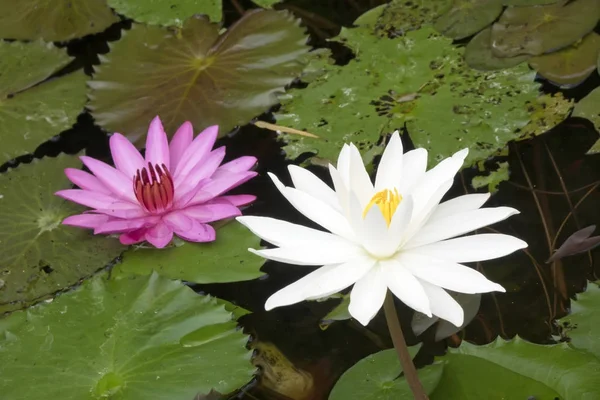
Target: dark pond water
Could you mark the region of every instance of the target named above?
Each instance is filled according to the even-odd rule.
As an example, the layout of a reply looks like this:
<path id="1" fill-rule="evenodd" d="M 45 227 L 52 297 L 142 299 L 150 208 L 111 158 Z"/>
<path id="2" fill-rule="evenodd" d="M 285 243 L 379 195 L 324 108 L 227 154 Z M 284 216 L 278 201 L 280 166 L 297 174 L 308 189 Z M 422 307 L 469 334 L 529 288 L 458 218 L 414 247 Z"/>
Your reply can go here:
<path id="1" fill-rule="evenodd" d="M 505 205 L 517 208 L 522 214 L 492 227 L 496 230 L 527 240 L 529 248 L 498 261 L 475 266 L 508 290 L 506 294 L 484 294 L 478 314 L 465 330 L 441 342 L 435 343 L 430 330 L 421 337 L 425 344 L 417 362 L 429 363 L 434 355 L 442 354 L 446 345 L 457 346 L 463 339 L 479 344 L 489 343 L 499 335 L 507 339 L 518 335 L 536 343 L 551 343 L 560 339 L 560 330 L 552 321 L 568 313 L 571 297 L 584 290 L 587 280 L 598 280 L 600 250 L 565 258 L 553 264 L 545 264 L 552 251 L 575 231 L 600 221 L 600 156 L 585 156 L 586 152 L 599 137 L 589 121 L 571 117 L 550 132 L 531 140 L 510 144 L 510 155 L 503 160 L 510 163 L 511 179 L 503 184 L 488 205 Z M 312 387 L 291 398 L 325 400 L 335 380 L 348 368 L 366 355 L 392 346 L 385 323 L 381 315 L 365 328 L 352 321 L 336 322 L 324 330 L 319 327 L 320 320 L 337 303 L 333 301 L 302 303 L 265 313 L 263 304 L 269 295 L 309 272 L 310 268 L 267 262 L 262 269 L 267 275 L 260 280 L 230 284 L 194 285 L 196 291 L 211 294 L 233 302 L 254 312 L 241 320 L 254 342 L 272 343 L 298 368 L 313 377 Z M 260 175 L 240 188 L 239 192 L 256 194 L 259 199 L 246 213 L 273 217 L 310 225 L 278 193 L 265 173 L 273 172 L 289 184 L 286 167 L 288 163 L 273 133 L 248 125 L 221 141 L 228 147 L 228 159 L 249 153 L 259 158 Z M 341 26 L 347 26 L 363 12 L 385 2 L 360 0 L 300 0 L 286 2 L 281 6 L 292 10 L 308 24 L 313 46 L 327 46 L 326 39 L 337 34 Z M 27 162 L 33 157 L 54 156 L 62 152 L 74 154 L 83 150 L 91 156 L 110 162 L 107 135 L 94 125 L 89 114 L 82 114 L 74 128 L 38 148 L 33 156 L 22 157 L 17 162 Z M 97 55 L 108 52 L 108 42 L 118 39 L 122 29 L 128 29 L 131 25 L 125 21 L 104 32 L 67 44 L 69 53 L 77 59 L 61 73 L 80 68 L 91 74 L 93 65 L 98 63 Z M 235 398 L 252 399 L 290 399 L 255 381 Z M 239 17 L 241 10 L 253 7 L 250 1 L 225 1 L 225 21 L 228 26 Z M 580 99 L 600 83 L 600 79 L 595 72 L 587 81 L 575 88 L 562 92 L 569 98 Z M 449 196 L 455 196 L 473 190 L 466 184 L 478 171 L 466 168 L 457 178 Z M 410 332 L 411 311 L 400 303 L 396 304 L 410 345 L 418 341 Z M 335 45 L 334 53 L 339 62 L 347 62 L 352 53 Z M 543 91 L 556 92 L 557 88 L 543 83 Z M 414 147 L 405 134 L 403 140 L 406 148 Z M 315 167 L 313 171 L 326 180 L 324 171 Z"/>

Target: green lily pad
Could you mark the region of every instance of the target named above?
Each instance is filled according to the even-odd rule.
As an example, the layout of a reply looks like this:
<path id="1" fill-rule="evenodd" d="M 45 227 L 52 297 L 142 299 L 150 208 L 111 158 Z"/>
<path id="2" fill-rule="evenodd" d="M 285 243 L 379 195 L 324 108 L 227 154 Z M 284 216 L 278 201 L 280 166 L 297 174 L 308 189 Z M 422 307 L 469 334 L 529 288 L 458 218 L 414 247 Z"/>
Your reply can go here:
<path id="1" fill-rule="evenodd" d="M 330 400 L 364 399 L 373 400 L 393 400 L 413 398 L 412 393 L 404 376 L 400 376 L 402 369 L 395 349 L 387 349 L 365 357 L 342 375 L 334 387 L 329 397 Z M 444 367 L 442 363 L 437 363 L 418 370 L 418 374 L 425 390 L 429 394 L 434 390 L 440 380 Z M 409 347 L 409 352 L 413 358 L 419 350 L 420 345 Z"/>
<path id="2" fill-rule="evenodd" d="M 304 54 L 308 49 L 303 28 L 299 28 L 299 21 L 286 11 L 256 10 L 247 13 L 223 35 L 219 36 L 219 27 L 203 17 L 193 17 L 187 20 L 179 34 L 171 34 L 159 27 L 136 25 L 116 43 L 90 83 L 92 89 L 89 107 L 98 124 L 107 130 L 122 132 L 141 145 L 147 130 L 147 121 L 159 114 L 167 132 L 173 133 L 180 124 L 187 120 L 191 121 L 197 131 L 212 125 L 219 125 L 221 134 L 226 134 L 237 125 L 243 125 L 277 103 L 276 93 L 280 93 L 302 71 Z"/>
<path id="3" fill-rule="evenodd" d="M 109 6 L 115 9 L 115 11 L 130 18 L 138 22 L 154 25 L 175 26 L 181 27 L 186 19 L 196 14 L 203 14 L 208 16 L 211 21 L 217 22 L 221 20 L 222 12 L 222 0 L 179 0 L 172 2 L 161 0 L 107 0 Z"/>
<path id="4" fill-rule="evenodd" d="M 591 155 L 600 153 L 600 139 L 598 139 L 594 144 L 587 152 L 586 154 Z"/>
<path id="5" fill-rule="evenodd" d="M 465 62 L 472 68 L 483 71 L 500 70 L 516 66 L 530 58 L 530 55 L 523 55 L 512 57 L 499 57 L 495 56 L 492 50 L 491 35 L 491 27 L 485 29 L 477 34 L 467 45 L 465 51 Z"/>
<path id="6" fill-rule="evenodd" d="M 566 5 L 564 1 L 552 5 L 528 7 L 509 7 L 492 27 L 492 49 L 497 57 L 512 57 L 524 54 L 539 55 L 561 49 L 572 44 L 593 30 L 597 23 L 600 15 L 600 3 L 596 0 L 575 0 Z"/>
<path id="7" fill-rule="evenodd" d="M 82 287 L 58 297 L 50 304 L 37 306 L 25 311 L 14 313 L 0 322 L 0 391 L 4 397 L 12 399 L 66 399 L 189 400 L 199 393 L 207 393 L 212 389 L 224 393 L 234 390 L 251 379 L 254 369 L 249 361 L 250 353 L 245 347 L 248 337 L 238 330 L 231 314 L 213 298 L 196 294 L 185 285 L 154 275 L 107 282 L 102 275 L 85 282 Z"/>
<path id="8" fill-rule="evenodd" d="M 349 312 L 348 308 L 350 303 L 350 294 L 345 294 L 341 296 L 341 302 L 332 309 L 326 316 L 322 318 L 320 324 L 320 328 L 324 330 L 328 328 L 333 322 L 338 321 L 348 320 L 352 317 Z"/>
<path id="9" fill-rule="evenodd" d="M 540 345 L 527 342 L 517 337 L 509 342 L 499 338 L 494 342 L 484 346 L 477 346 L 464 341 L 458 349 L 449 349 L 447 354 L 441 358 L 445 364 L 442 378 L 431 398 L 433 400 L 459 399 L 464 400 L 499 399 L 527 399 L 533 397 L 537 399 L 566 399 L 591 400 L 600 398 L 600 388 L 597 383 L 600 379 L 600 360 L 591 354 L 576 349 L 565 343 L 554 345 Z"/>
<path id="10" fill-rule="evenodd" d="M 248 252 L 248 248 L 260 248 L 260 239 L 239 223 L 229 223 L 217 230 L 217 240 L 209 243 L 194 243 L 186 242 L 177 247 L 172 247 L 165 249 L 141 248 L 129 250 L 124 253 L 122 263 L 115 267 L 113 273 L 124 275 L 147 275 L 155 271 L 166 277 L 197 283 L 214 283 L 233 282 L 256 279 L 264 274 L 259 270 L 265 261 Z"/>
<path id="11" fill-rule="evenodd" d="M 456 40 L 465 38 L 474 34 L 485 28 L 497 19 L 504 9 L 501 0 L 454 0 L 451 9 L 436 20 L 434 26 L 438 31 L 446 36 Z"/>
<path id="12" fill-rule="evenodd" d="M 17 309 L 46 296 L 75 284 L 82 278 L 89 276 L 119 255 L 124 248 L 116 239 L 92 235 L 88 230 L 61 225 L 62 220 L 70 215 L 82 212 L 84 208 L 53 195 L 57 191 L 72 186 L 64 174 L 64 169 L 68 167 L 78 168 L 82 163 L 75 157 L 63 155 L 54 159 L 50 158 L 35 160 L 30 164 L 22 164 L 17 168 L 0 175 L 0 277 L 2 284 L 0 290 L 0 312 Z"/>
<path id="13" fill-rule="evenodd" d="M 587 96 L 580 100 L 574 107 L 572 115 L 574 117 L 581 117 L 590 120 L 595 126 L 596 130 L 600 132 L 600 88 L 596 88 L 590 92 Z M 587 153 L 588 154 L 597 154 L 600 150 L 600 138 Z"/>
<path id="14" fill-rule="evenodd" d="M 74 0 L 70 1 L 60 0 L 0 0 L 0 38 L 26 40 L 42 39 L 48 41 L 65 41 L 103 31 L 112 24 L 120 20 L 107 5 L 105 0 Z"/>
<path id="15" fill-rule="evenodd" d="M 553 95 L 549 94 L 544 94 L 539 96 L 534 100 L 527 103 L 526 107 L 530 113 L 531 119 L 529 123 L 521 130 L 521 138 L 528 138 L 533 136 L 542 134 L 547 132 L 566 119 L 569 115 L 574 105 L 573 100 L 569 99 L 565 99 L 561 92 L 559 92 Z"/>
<path id="16" fill-rule="evenodd" d="M 564 1 L 562 0 L 502 0 L 503 4 L 509 6 L 528 6 L 545 5 L 558 3 L 560 1 Z"/>
<path id="17" fill-rule="evenodd" d="M 596 70 L 598 57 L 600 53 L 600 35 L 594 32 L 586 36 L 579 42 L 559 51 L 531 58 L 528 64 L 546 79 L 556 84 L 569 86 L 582 82 Z"/>
<path id="18" fill-rule="evenodd" d="M 252 0 L 255 4 L 260 6 L 261 7 L 266 8 L 270 8 L 274 5 L 280 2 L 280 0 Z"/>
<path id="19" fill-rule="evenodd" d="M 313 52 L 311 62 L 305 71 L 304 81 L 308 83 L 308 88 L 291 90 L 281 98 L 282 107 L 275 115 L 278 124 L 302 130 L 320 136 L 315 138 L 284 134 L 280 136 L 286 143 L 285 150 L 290 159 L 306 152 L 315 153 L 320 159 L 335 160 L 343 143 L 352 141 L 360 146 L 365 154 L 373 148 L 382 134 L 387 134 L 405 125 L 416 146 L 428 149 L 433 157 L 428 158 L 431 164 L 465 147 L 471 147 L 468 163 L 488 157 L 518 135 L 517 131 L 528 123 L 529 117 L 525 105 L 536 98 L 539 85 L 534 82 L 535 73 L 525 65 L 499 72 L 485 73 L 474 71 L 465 64 L 461 50 L 453 46 L 452 40 L 442 37 L 430 25 L 393 39 L 380 37 L 372 33 L 372 25 L 367 25 L 349 29 L 343 29 L 337 40 L 352 49 L 357 56 L 345 66 L 334 65 L 325 51 Z"/>
<path id="20" fill-rule="evenodd" d="M 69 128 L 75 123 L 77 116 L 83 109 L 86 99 L 86 77 L 81 71 L 43 82 L 48 77 L 71 61 L 64 51 L 56 48 L 51 44 L 40 41 L 28 43 L 0 41 L 0 135 L 3 139 L 0 148 L 0 163 L 34 151 L 39 144 Z"/>
<path id="21" fill-rule="evenodd" d="M 577 299 L 571 302 L 571 311 L 569 315 L 559 320 L 570 340 L 571 345 L 576 348 L 588 351 L 600 358 L 600 316 L 598 312 L 600 308 L 600 288 L 597 283 L 589 282 L 586 291 L 577 295 Z"/>
<path id="22" fill-rule="evenodd" d="M 472 178 L 471 184 L 474 189 L 478 189 L 480 188 L 487 187 L 489 192 L 493 193 L 497 192 L 498 186 L 501 182 L 509 180 L 510 175 L 509 170 L 509 166 L 508 162 L 500 162 L 502 163 L 497 163 L 498 167 L 495 171 L 491 171 L 488 175 L 482 176 L 476 176 Z"/>

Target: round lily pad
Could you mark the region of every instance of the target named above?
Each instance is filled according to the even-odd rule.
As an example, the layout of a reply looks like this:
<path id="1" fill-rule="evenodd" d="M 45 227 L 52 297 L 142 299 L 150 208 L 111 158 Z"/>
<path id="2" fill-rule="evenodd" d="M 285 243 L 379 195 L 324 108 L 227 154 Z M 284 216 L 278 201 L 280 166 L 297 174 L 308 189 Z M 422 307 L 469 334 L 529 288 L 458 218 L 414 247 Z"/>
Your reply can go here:
<path id="1" fill-rule="evenodd" d="M 565 5 L 564 1 L 557 4 L 543 6 L 521 7 L 509 7 L 492 27 L 492 49 L 497 57 L 512 57 L 524 54 L 539 55 L 561 49 L 572 44 L 593 30 L 597 23 L 600 13 L 600 3 L 596 0 L 575 0 Z"/>
<path id="2" fill-rule="evenodd" d="M 154 275 L 150 276 L 108 281 L 102 276 L 87 281 L 79 288 L 56 298 L 51 304 L 40 305 L 21 312 L 17 312 L 0 321 L 0 391 L 6 399 L 64 399 L 191 400 L 198 394 L 207 394 L 213 389 L 223 394 L 233 391 L 251 379 L 254 369 L 249 361 L 250 353 L 245 347 L 248 337 L 238 330 L 230 312 L 213 298 L 198 295 L 181 283 Z"/>
<path id="3" fill-rule="evenodd" d="M 34 151 L 39 144 L 69 128 L 75 123 L 77 116 L 83 109 L 86 99 L 86 78 L 81 70 L 61 77 L 42 82 L 52 74 L 63 67 L 71 61 L 64 51 L 56 48 L 52 44 L 39 41 L 28 43 L 0 41 L 0 134 L 2 141 L 0 148 L 0 163 Z"/>
<path id="4" fill-rule="evenodd" d="M 163 249 L 138 248 L 129 250 L 124 253 L 122 262 L 112 272 L 118 275 L 147 275 L 155 271 L 166 277 L 197 283 L 218 283 L 251 280 L 263 275 L 260 269 L 265 261 L 248 252 L 248 248 L 260 248 L 260 239 L 239 223 L 228 223 L 217 230 L 217 240 L 209 243 L 193 243 L 187 242 L 175 247 Z"/>
<path id="5" fill-rule="evenodd" d="M 465 51 L 465 60 L 470 67 L 478 70 L 485 71 L 500 70 L 513 67 L 529 59 L 530 55 L 521 55 L 513 57 L 498 57 L 492 52 L 491 33 L 491 26 L 478 33 L 467 45 Z"/>
<path id="6" fill-rule="evenodd" d="M 103 31 L 112 24 L 120 20 L 106 4 L 106 0 L 0 0 L 0 38 L 26 40 L 43 39 L 47 41 L 64 41 Z"/>
<path id="7" fill-rule="evenodd" d="M 449 10 L 436 20 L 434 27 L 440 32 L 446 36 L 456 40 L 465 38 L 474 34 L 480 31 L 495 21 L 498 16 L 503 12 L 503 6 L 501 0 L 454 0 L 452 6 Z"/>
<path id="8" fill-rule="evenodd" d="M 593 123 L 596 128 L 596 130 L 600 131 L 600 87 L 593 90 L 576 104 L 573 110 L 572 116 L 584 118 L 589 120 Z"/>
<path id="9" fill-rule="evenodd" d="M 153 25 L 176 26 L 181 27 L 186 19 L 196 14 L 203 14 L 208 16 L 211 21 L 217 22 L 221 20 L 222 10 L 222 0 L 178 0 L 173 2 L 161 0 L 107 0 L 109 6 L 115 9 L 115 11 L 136 21 Z"/>
<path id="10" fill-rule="evenodd" d="M 76 157 L 63 155 L 54 159 L 48 158 L 34 161 L 30 164 L 21 164 L 15 169 L 0 175 L 0 281 L 0 312 L 20 308 L 38 299 L 75 284 L 81 279 L 90 275 L 110 262 L 124 249 L 116 239 L 103 236 L 95 236 L 83 229 L 61 225 L 62 220 L 70 215 L 82 212 L 82 207 L 53 195 L 56 191 L 72 186 L 64 174 L 65 167 L 77 168 L 82 165 Z"/>
<path id="11" fill-rule="evenodd" d="M 221 134 L 225 134 L 237 125 L 242 125 L 277 103 L 276 93 L 284 92 L 284 87 L 300 74 L 304 65 L 302 58 L 308 49 L 303 28 L 299 28 L 299 21 L 286 11 L 256 10 L 247 13 L 223 35 L 219 36 L 219 27 L 201 16 L 188 19 L 179 34 L 172 34 L 159 27 L 137 25 L 115 44 L 90 83 L 92 89 L 89 107 L 97 122 L 108 131 L 120 131 L 141 145 L 147 130 L 147 121 L 159 114 L 167 132 L 172 133 L 183 121 L 190 120 L 197 131 L 212 125 L 219 125 Z"/>
<path id="12" fill-rule="evenodd" d="M 596 70 L 598 57 L 600 53 L 600 36 L 594 31 L 583 38 L 581 41 L 559 51 L 531 58 L 529 62 L 530 66 L 546 79 L 560 86 L 565 85 L 569 86 L 582 82 Z"/>

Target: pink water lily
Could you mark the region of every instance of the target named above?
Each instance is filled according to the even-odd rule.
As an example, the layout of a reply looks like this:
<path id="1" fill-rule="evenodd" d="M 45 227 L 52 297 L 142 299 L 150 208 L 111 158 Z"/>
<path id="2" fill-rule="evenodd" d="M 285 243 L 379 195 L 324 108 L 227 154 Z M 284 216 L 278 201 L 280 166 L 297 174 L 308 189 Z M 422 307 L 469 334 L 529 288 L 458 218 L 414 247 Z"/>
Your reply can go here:
<path id="1" fill-rule="evenodd" d="M 70 168 L 65 170 L 67 177 L 81 189 L 60 190 L 57 195 L 93 209 L 84 213 L 66 218 L 63 224 L 93 229 L 95 234 L 120 234 L 120 242 L 126 245 L 147 241 L 157 248 L 165 247 L 172 239 L 174 234 L 187 241 L 200 242 L 214 241 L 216 234 L 210 222 L 241 215 L 239 207 L 255 201 L 255 195 L 223 195 L 224 193 L 256 176 L 256 172 L 250 171 L 257 159 L 250 156 L 241 157 L 221 165 L 225 155 L 225 146 L 212 150 L 218 134 L 218 126 L 208 127 L 194 139 L 192 126 L 189 121 L 181 125 L 169 143 L 161 122 L 158 116 L 151 122 L 148 133 L 144 158 L 127 138 L 117 132 L 110 137 L 110 148 L 116 168 L 95 159 L 85 156 L 79 157 L 92 173 Z"/>

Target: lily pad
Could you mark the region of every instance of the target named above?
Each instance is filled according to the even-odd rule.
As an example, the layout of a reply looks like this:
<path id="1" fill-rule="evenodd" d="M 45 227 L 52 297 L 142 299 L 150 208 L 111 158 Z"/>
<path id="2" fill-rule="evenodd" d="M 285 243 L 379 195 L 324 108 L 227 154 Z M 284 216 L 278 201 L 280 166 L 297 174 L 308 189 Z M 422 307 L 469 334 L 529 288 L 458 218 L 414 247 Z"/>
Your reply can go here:
<path id="1" fill-rule="evenodd" d="M 212 389 L 224 393 L 234 390 L 251 379 L 254 369 L 249 361 L 250 353 L 245 347 L 248 337 L 238 330 L 231 314 L 213 298 L 196 294 L 185 285 L 154 275 L 107 282 L 102 275 L 85 282 L 82 287 L 58 297 L 50 304 L 37 306 L 25 311 L 15 313 L 0 321 L 0 391 L 4 397 L 12 399 L 98 399 L 102 398 L 136 400 L 189 400 L 199 393 L 208 393 Z"/>
<path id="2" fill-rule="evenodd" d="M 598 139 L 594 144 L 587 152 L 586 154 L 591 155 L 600 153 L 600 139 Z"/>
<path id="3" fill-rule="evenodd" d="M 586 36 L 579 42 L 559 51 L 531 58 L 529 62 L 530 66 L 546 79 L 560 86 L 565 85 L 570 86 L 582 82 L 596 70 L 598 57 L 600 53 L 600 35 L 594 32 Z"/>
<path id="4" fill-rule="evenodd" d="M 404 376 L 400 376 L 402 369 L 395 349 L 389 349 L 378 352 L 362 359 L 342 375 L 334 387 L 328 399 L 333 400 L 364 399 L 375 400 L 395 400 L 412 398 L 412 393 Z M 444 367 L 442 363 L 437 363 L 418 370 L 418 374 L 425 390 L 429 394 L 434 390 L 440 380 Z M 418 352 L 420 345 L 409 347 L 409 352 L 413 358 Z"/>
<path id="5" fill-rule="evenodd" d="M 498 57 L 494 55 L 491 45 L 491 27 L 485 29 L 477 34 L 467 45 L 465 51 L 465 61 L 470 67 L 478 70 L 485 71 L 500 70 L 513 67 L 521 63 L 530 58 L 530 55 L 523 55 L 512 57 Z"/>
<path id="6" fill-rule="evenodd" d="M 77 116 L 83 109 L 86 99 L 86 78 L 82 71 L 72 73 L 68 75 L 42 82 L 71 61 L 64 51 L 58 49 L 51 44 L 39 41 L 30 43 L 0 41 L 0 136 L 3 140 L 0 149 L 0 164 L 16 157 L 32 152 L 43 142 L 69 128 L 75 123 Z"/>
<path id="7" fill-rule="evenodd" d="M 531 117 L 530 121 L 521 131 L 521 138 L 528 138 L 532 136 L 539 135 L 547 132 L 566 119 L 574 106 L 573 100 L 569 99 L 565 99 L 562 93 L 558 92 L 553 95 L 549 94 L 544 94 L 539 96 L 534 100 L 527 103 L 526 107 L 530 113 Z"/>
<path id="8" fill-rule="evenodd" d="M 341 302 L 330 311 L 326 316 L 322 318 L 320 324 L 320 328 L 324 330 L 328 328 L 333 322 L 338 321 L 348 320 L 352 317 L 349 312 L 348 308 L 350 303 L 350 294 L 345 294 L 341 296 Z"/>
<path id="9" fill-rule="evenodd" d="M 252 0 L 255 4 L 260 6 L 261 7 L 266 8 L 270 8 L 274 5 L 280 2 L 280 0 Z"/>
<path id="10" fill-rule="evenodd" d="M 47 158 L 35 160 L 30 164 L 22 164 L 17 168 L 0 175 L 0 278 L 3 284 L 0 290 L 0 312 L 17 309 L 46 296 L 75 284 L 81 279 L 90 275 L 110 262 L 124 249 L 116 239 L 93 235 L 83 229 L 61 225 L 62 220 L 66 217 L 83 211 L 81 207 L 55 196 L 54 192 L 71 186 L 63 171 L 66 167 L 77 168 L 82 165 L 76 157 L 63 155 L 55 159 Z"/>
<path id="11" fill-rule="evenodd" d="M 562 0 L 502 0 L 503 4 L 509 6 L 528 6 L 545 5 L 558 3 L 560 1 L 564 1 Z"/>
<path id="12" fill-rule="evenodd" d="M 91 81 L 90 108 L 97 122 L 108 131 L 117 131 L 125 133 L 138 144 L 142 144 L 148 121 L 159 114 L 167 132 L 172 133 L 183 121 L 190 120 L 197 131 L 212 125 L 219 125 L 221 134 L 226 134 L 235 126 L 244 124 L 277 103 L 276 94 L 284 92 L 284 87 L 300 74 L 304 66 L 303 57 L 308 48 L 305 43 L 307 38 L 297 19 L 286 11 L 254 10 L 247 13 L 223 35 L 219 36 L 219 27 L 203 17 L 193 17 L 187 20 L 179 34 L 171 34 L 159 27 L 136 25 L 120 41 L 116 42 Z"/>
<path id="13" fill-rule="evenodd" d="M 562 49 L 572 44 L 593 30 L 597 23 L 600 15 L 600 3 L 596 0 L 576 0 L 564 5 L 565 1 L 555 4 L 543 6 L 521 7 L 509 7 L 492 27 L 492 49 L 497 57 L 512 57 L 523 54 L 538 55 Z"/>
<path id="14" fill-rule="evenodd" d="M 221 20 L 222 12 L 222 0 L 179 0 L 172 2 L 161 0 L 107 0 L 109 6 L 115 9 L 115 11 L 132 19 L 138 22 L 154 25 L 175 26 L 181 27 L 186 19 L 196 14 L 203 14 L 208 16 L 211 21 L 217 22 Z"/>
<path id="15" fill-rule="evenodd" d="M 476 176 L 472 178 L 471 184 L 474 189 L 478 189 L 480 188 L 487 187 L 487 190 L 491 193 L 496 193 L 498 189 L 500 183 L 509 179 L 510 175 L 508 162 L 500 162 L 502 163 L 497 163 L 498 167 L 495 171 L 491 171 L 488 175 L 482 176 Z"/>
<path id="16" fill-rule="evenodd" d="M 209 243 L 196 243 L 186 242 L 178 246 L 165 249 L 143 248 L 129 250 L 124 253 L 122 263 L 117 266 L 113 272 L 119 275 L 147 275 L 155 271 L 166 277 L 197 283 L 214 283 L 233 282 L 256 279 L 264 274 L 259 270 L 265 261 L 248 252 L 248 248 L 260 248 L 260 239 L 239 223 L 228 223 L 217 230 L 217 240 Z"/>
<path id="17" fill-rule="evenodd" d="M 595 88 L 597 89 L 592 90 L 588 95 L 575 104 L 572 115 L 574 117 L 579 117 L 587 119 L 591 121 L 595 125 L 596 130 L 600 132 L 600 88 Z"/>
<path id="18" fill-rule="evenodd" d="M 565 343 L 554 345 L 540 345 L 527 342 L 517 337 L 509 342 L 499 338 L 493 343 L 483 346 L 477 346 L 464 341 L 458 349 L 449 349 L 447 354 L 442 358 L 445 364 L 442 378 L 430 400 L 458 399 L 465 400 L 496 399 L 525 399 L 533 397 L 537 399 L 570 399 L 591 400 L 600 398 L 600 387 L 596 384 L 600 379 L 600 360 L 591 354 L 576 349 Z"/>
<path id="19" fill-rule="evenodd" d="M 26 40 L 42 39 L 48 41 L 65 41 L 103 31 L 112 24 L 120 20 L 106 4 L 106 0 L 74 0 L 70 1 L 60 0 L 0 0 L 0 38 Z"/>
<path id="20" fill-rule="evenodd" d="M 436 20 L 434 26 L 438 31 L 446 36 L 456 40 L 468 37 L 482 30 L 496 20 L 503 10 L 503 6 L 501 0 L 454 0 L 451 9 L 449 10 Z"/>
<path id="21" fill-rule="evenodd" d="M 570 340 L 571 345 L 576 348 L 588 351 L 600 358 L 600 316 L 598 312 L 600 308 L 600 288 L 597 283 L 588 283 L 586 291 L 577 295 L 576 300 L 571 302 L 571 311 L 569 315 L 559 320 Z"/>

